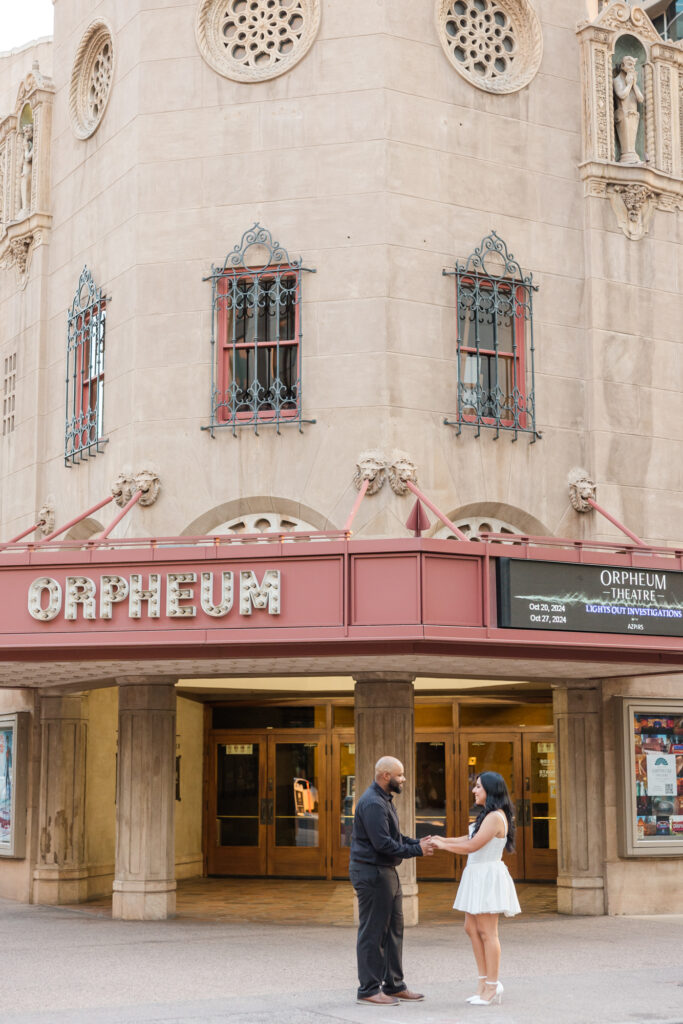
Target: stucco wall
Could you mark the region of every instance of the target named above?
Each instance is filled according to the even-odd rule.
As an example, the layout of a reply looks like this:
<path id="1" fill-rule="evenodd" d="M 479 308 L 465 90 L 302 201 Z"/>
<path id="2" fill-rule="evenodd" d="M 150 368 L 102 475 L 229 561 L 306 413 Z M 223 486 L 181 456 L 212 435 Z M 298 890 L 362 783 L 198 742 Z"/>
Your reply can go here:
<path id="1" fill-rule="evenodd" d="M 676 414 L 683 372 L 676 326 L 683 311 L 677 291 L 678 215 L 656 212 L 648 237 L 633 243 L 622 234 L 606 200 L 584 198 L 577 170 L 581 157 L 581 95 L 576 3 L 538 2 L 545 48 L 539 73 L 522 92 L 492 97 L 457 76 L 437 42 L 432 4 L 348 0 L 325 3 L 319 34 L 305 58 L 285 75 L 256 85 L 232 82 L 216 74 L 200 57 L 194 38 L 195 2 L 159 7 L 142 0 L 124 6 L 106 0 L 89 7 L 63 1 L 55 8 L 53 182 L 49 275 L 42 297 L 31 290 L 41 267 L 35 266 L 26 292 L 14 294 L 3 276 L 3 317 L 13 328 L 27 374 L 41 367 L 41 380 L 22 383 L 17 397 L 21 430 L 4 449 L 0 472 L 11 485 L 2 512 L 4 531 L 17 531 L 48 493 L 55 496 L 60 522 L 102 497 L 121 468 L 154 464 L 163 479 L 163 496 L 151 510 L 134 509 L 118 529 L 119 534 L 174 534 L 228 502 L 255 498 L 313 509 L 322 522 L 341 526 L 354 500 L 351 478 L 358 451 L 370 445 L 408 449 L 417 464 L 421 484 L 448 513 L 482 502 L 532 516 L 552 533 L 617 538 L 606 521 L 573 512 L 567 499 L 566 475 L 580 463 L 597 477 L 602 501 L 648 541 L 680 541 L 681 417 Z M 214 441 L 201 429 L 209 414 L 210 286 L 201 279 L 257 220 L 317 274 L 304 276 L 304 414 L 318 422 L 296 429 L 220 432 Z M 471 251 L 493 227 L 535 279 L 536 396 L 542 440 L 534 444 L 465 429 L 459 438 L 442 420 L 455 412 L 455 322 L 453 281 L 440 271 Z M 106 321 L 105 453 L 70 471 L 63 466 L 65 315 L 85 263 L 111 300 Z M 67 112 L 71 62 L 81 36 L 94 15 L 106 17 L 114 31 L 115 71 L 110 101 L 99 129 L 85 142 L 74 137 Z M 361 507 L 355 526 L 360 533 L 401 534 L 408 507 L 386 489 Z M 39 314 L 47 335 L 42 352 L 25 321 Z"/>

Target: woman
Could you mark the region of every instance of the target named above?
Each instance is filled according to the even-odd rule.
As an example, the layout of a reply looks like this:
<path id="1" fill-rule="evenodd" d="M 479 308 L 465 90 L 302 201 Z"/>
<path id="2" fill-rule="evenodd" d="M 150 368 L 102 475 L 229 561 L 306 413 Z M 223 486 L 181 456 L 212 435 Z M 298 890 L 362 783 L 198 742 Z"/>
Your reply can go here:
<path id="1" fill-rule="evenodd" d="M 465 912 L 465 929 L 470 939 L 479 973 L 478 993 L 466 1000 L 474 1005 L 488 1005 L 501 1002 L 503 987 L 498 978 L 500 955 L 500 945 L 498 937 L 498 917 L 501 912 L 510 917 L 521 912 L 515 889 L 507 868 L 502 861 L 503 851 L 514 851 L 514 811 L 504 779 L 497 772 L 483 772 L 477 778 L 472 793 L 480 811 L 467 837 L 449 838 L 433 837 L 434 846 L 456 854 L 468 854 L 468 860 L 459 885 L 454 908 Z"/>

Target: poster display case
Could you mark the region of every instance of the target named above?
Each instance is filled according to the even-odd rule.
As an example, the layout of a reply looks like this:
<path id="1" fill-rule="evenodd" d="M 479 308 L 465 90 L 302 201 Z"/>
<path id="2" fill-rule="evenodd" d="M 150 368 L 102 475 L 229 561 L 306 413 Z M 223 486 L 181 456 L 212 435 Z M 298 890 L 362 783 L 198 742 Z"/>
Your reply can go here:
<path id="1" fill-rule="evenodd" d="M 5 857 L 21 858 L 25 856 L 27 752 L 29 712 L 16 712 L 0 715 L 0 856 Z"/>
<path id="2" fill-rule="evenodd" d="M 623 697 L 617 699 L 617 736 L 621 767 L 620 790 L 622 802 L 620 820 L 620 856 L 627 857 L 654 855 L 683 856 L 683 700 L 667 699 L 640 699 Z"/>

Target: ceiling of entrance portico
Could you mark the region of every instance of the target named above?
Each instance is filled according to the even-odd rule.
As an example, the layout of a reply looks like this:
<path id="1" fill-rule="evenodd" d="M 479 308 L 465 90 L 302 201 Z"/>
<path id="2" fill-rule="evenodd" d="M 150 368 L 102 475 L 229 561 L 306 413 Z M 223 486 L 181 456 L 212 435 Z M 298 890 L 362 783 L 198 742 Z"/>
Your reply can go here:
<path id="1" fill-rule="evenodd" d="M 464 679 L 497 680 L 523 680 L 545 682 L 654 674 L 658 672 L 672 672 L 671 667 L 637 663 L 573 662 L 562 660 L 499 659 L 429 656 L 358 656 L 343 658 L 271 658 L 234 660 L 224 659 L 122 660 L 67 662 L 0 662 L 0 688 L 27 687 L 85 689 L 111 684 L 124 677 L 128 682 L 175 678 L 186 680 L 253 676 L 260 679 L 270 676 L 351 676 L 362 672 L 393 671 L 443 679 L 452 682 Z"/>

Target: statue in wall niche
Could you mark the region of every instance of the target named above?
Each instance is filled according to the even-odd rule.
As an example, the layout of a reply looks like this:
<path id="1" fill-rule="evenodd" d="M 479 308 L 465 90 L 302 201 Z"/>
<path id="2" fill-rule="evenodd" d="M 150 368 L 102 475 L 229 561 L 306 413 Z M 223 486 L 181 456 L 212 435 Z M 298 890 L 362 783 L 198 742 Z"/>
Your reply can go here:
<path id="1" fill-rule="evenodd" d="M 27 214 L 30 210 L 32 182 L 33 140 L 33 124 L 26 124 L 22 129 L 24 150 L 20 181 L 21 209 L 21 214 Z"/>
<path id="2" fill-rule="evenodd" d="M 644 97 L 637 83 L 637 62 L 635 57 L 627 54 L 622 60 L 613 84 L 615 96 L 615 126 L 621 149 L 620 163 L 637 164 L 642 162 L 636 151 L 636 143 L 640 119 L 638 104 L 644 103 Z"/>

